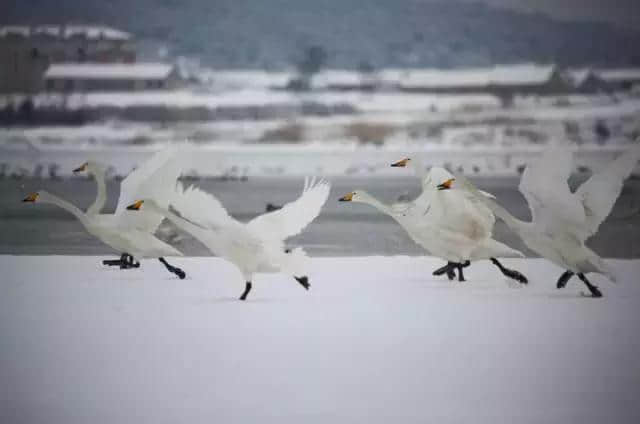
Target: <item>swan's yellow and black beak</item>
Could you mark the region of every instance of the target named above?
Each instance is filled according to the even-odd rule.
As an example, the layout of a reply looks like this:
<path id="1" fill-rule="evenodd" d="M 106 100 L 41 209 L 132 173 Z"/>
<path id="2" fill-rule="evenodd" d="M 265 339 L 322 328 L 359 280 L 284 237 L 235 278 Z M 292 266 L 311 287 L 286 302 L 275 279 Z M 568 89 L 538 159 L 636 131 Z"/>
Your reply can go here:
<path id="1" fill-rule="evenodd" d="M 88 163 L 84 162 L 86 163 L 83 164 L 79 167 L 74 169 L 73 172 L 75 174 L 86 171 L 88 166 Z"/>
<path id="2" fill-rule="evenodd" d="M 349 193 L 338 199 L 341 203 L 342 202 L 352 201 L 352 199 L 355 193 L 351 192 L 353 193 Z"/>
<path id="3" fill-rule="evenodd" d="M 437 186 L 438 190 L 444 190 L 451 189 L 451 187 L 453 183 L 455 180 L 455 178 L 451 178 L 442 183 Z"/>
<path id="4" fill-rule="evenodd" d="M 140 200 L 126 207 L 127 210 L 132 210 L 136 211 L 140 209 L 144 202 L 143 200 Z"/>
<path id="5" fill-rule="evenodd" d="M 392 167 L 406 167 L 408 163 L 410 160 L 410 158 L 406 158 L 389 165 Z"/>
<path id="6" fill-rule="evenodd" d="M 39 196 L 39 193 L 33 193 L 31 194 L 30 194 L 21 201 L 23 202 L 36 202 Z"/>

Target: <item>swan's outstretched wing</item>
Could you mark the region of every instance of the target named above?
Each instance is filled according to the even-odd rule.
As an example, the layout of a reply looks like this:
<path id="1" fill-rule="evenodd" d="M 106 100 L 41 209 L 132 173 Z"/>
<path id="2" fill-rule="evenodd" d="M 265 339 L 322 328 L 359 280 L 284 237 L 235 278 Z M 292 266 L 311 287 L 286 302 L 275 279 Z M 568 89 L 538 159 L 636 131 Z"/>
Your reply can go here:
<path id="1" fill-rule="evenodd" d="M 519 189 L 526 199 L 531 211 L 532 220 L 541 230 L 551 233 L 557 231 L 566 231 L 584 226 L 584 211 L 578 200 L 571 192 L 567 182 L 572 169 L 573 159 L 572 152 L 566 149 L 549 149 L 538 158 L 534 160 L 526 167 L 519 185 Z"/>
<path id="2" fill-rule="evenodd" d="M 178 182 L 172 199 L 170 202 L 172 207 L 179 212 L 182 217 L 200 226 L 211 229 L 229 226 L 238 223 L 228 213 L 222 204 L 215 196 L 192 185 L 184 189 L 182 184 Z"/>
<path id="3" fill-rule="evenodd" d="M 609 214 L 621 192 L 624 181 L 631 173 L 640 159 L 640 144 L 638 144 L 609 164 L 601 171 L 591 176 L 586 182 L 581 185 L 575 193 L 583 204 L 586 216 L 587 237 L 596 233 L 600 225 Z"/>
<path id="4" fill-rule="evenodd" d="M 330 184 L 323 180 L 318 181 L 307 178 L 301 196 L 296 200 L 285 205 L 279 210 L 264 214 L 257 217 L 250 221 L 247 225 L 250 229 L 265 238 L 276 240 L 283 240 L 294 235 L 298 234 L 318 216 L 322 207 L 325 203 L 328 197 L 330 190 Z"/>
<path id="5" fill-rule="evenodd" d="M 137 212 L 127 211 L 126 207 L 140 199 L 153 199 L 161 208 L 168 208 L 169 202 L 174 192 L 177 179 L 181 172 L 181 164 L 177 157 L 177 149 L 171 146 L 155 154 L 151 158 L 129 174 L 121 183 L 120 194 L 115 214 L 127 225 L 149 232 L 154 232 L 163 220 L 163 216 L 153 211 L 142 211 Z"/>

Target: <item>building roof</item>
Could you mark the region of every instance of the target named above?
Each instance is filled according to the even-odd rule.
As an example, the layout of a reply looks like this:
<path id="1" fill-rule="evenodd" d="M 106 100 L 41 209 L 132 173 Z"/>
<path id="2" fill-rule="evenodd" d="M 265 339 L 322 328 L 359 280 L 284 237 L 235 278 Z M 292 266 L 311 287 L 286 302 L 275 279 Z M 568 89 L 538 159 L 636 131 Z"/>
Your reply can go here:
<path id="1" fill-rule="evenodd" d="M 28 37 L 40 35 L 45 35 L 53 37 L 67 39 L 76 36 L 84 37 L 88 39 L 128 40 L 132 38 L 131 34 L 114 28 L 102 25 L 50 25 L 28 26 L 20 26 L 14 25 L 12 26 L 0 26 L 0 38 L 12 35 L 17 36 Z"/>
<path id="2" fill-rule="evenodd" d="M 523 64 L 519 65 L 507 65 L 495 66 L 490 72 L 490 83 L 493 85 L 506 85 L 537 84 L 543 84 L 550 80 L 557 68 L 552 65 Z"/>
<path id="3" fill-rule="evenodd" d="M 173 69 L 172 65 L 161 63 L 142 63 L 120 64 L 92 63 L 63 63 L 51 65 L 45 73 L 44 79 L 139 79 L 143 80 L 154 79 L 164 79 L 168 77 Z"/>
<path id="4" fill-rule="evenodd" d="M 608 82 L 612 82 L 629 80 L 633 81 L 640 80 L 640 68 L 623 68 L 619 69 L 615 69 L 603 70 L 598 71 L 599 76 L 603 79 Z"/>
<path id="5" fill-rule="evenodd" d="M 406 87 L 427 88 L 459 87 L 461 88 L 495 86 L 542 84 L 546 83 L 557 69 L 551 65 L 520 64 L 522 65 L 501 65 L 493 67 L 481 68 L 453 69 L 417 69 L 413 70 L 397 69 L 388 69 L 380 72 L 378 76 L 381 81 Z"/>

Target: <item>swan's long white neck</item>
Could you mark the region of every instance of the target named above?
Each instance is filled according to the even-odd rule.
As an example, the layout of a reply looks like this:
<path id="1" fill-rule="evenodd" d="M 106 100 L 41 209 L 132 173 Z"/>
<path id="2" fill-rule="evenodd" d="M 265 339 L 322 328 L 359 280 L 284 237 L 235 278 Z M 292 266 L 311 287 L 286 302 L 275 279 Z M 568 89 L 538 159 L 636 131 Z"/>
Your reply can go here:
<path id="1" fill-rule="evenodd" d="M 107 194 L 105 178 L 105 172 L 102 170 L 97 170 L 93 172 L 93 175 L 97 184 L 97 195 L 95 201 L 91 204 L 87 210 L 87 215 L 91 215 L 100 213 L 104 206 L 106 202 L 107 198 Z"/>
<path id="2" fill-rule="evenodd" d="M 79 208 L 67 201 L 61 198 L 51 194 L 47 193 L 46 198 L 39 200 L 43 203 L 53 204 L 67 211 L 72 214 L 86 226 L 89 223 L 86 214 L 82 212 Z"/>
<path id="3" fill-rule="evenodd" d="M 157 213 L 165 217 L 175 225 L 182 230 L 194 235 L 199 234 L 203 231 L 206 231 L 203 228 L 198 226 L 178 215 L 166 208 L 161 207 L 151 200 L 145 200 L 143 208 Z"/>
<path id="4" fill-rule="evenodd" d="M 424 165 L 421 160 L 417 157 L 413 156 L 409 162 L 409 167 L 411 167 L 414 171 L 421 181 L 425 180 L 424 179 L 427 175 Z"/>
<path id="5" fill-rule="evenodd" d="M 509 212 L 503 207 L 493 200 L 480 195 L 484 203 L 491 209 L 495 216 L 501 219 L 511 228 L 516 231 L 524 232 L 529 230 L 533 223 L 529 222 L 526 222 L 516 218 Z"/>
<path id="6" fill-rule="evenodd" d="M 380 201 L 369 194 L 360 192 L 359 198 L 360 196 L 359 202 L 367 204 L 388 215 L 394 215 L 394 213 L 390 206 Z"/>

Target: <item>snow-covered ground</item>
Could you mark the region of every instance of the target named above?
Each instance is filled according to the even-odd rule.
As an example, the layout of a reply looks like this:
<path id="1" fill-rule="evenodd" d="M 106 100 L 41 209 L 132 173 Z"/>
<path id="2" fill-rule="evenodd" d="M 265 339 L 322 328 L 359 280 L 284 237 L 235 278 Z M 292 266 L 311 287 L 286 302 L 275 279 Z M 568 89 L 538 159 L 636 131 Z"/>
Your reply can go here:
<path id="1" fill-rule="evenodd" d="M 188 272 L 187 280 L 178 280 L 155 261 L 145 261 L 140 269 L 123 271 L 103 268 L 98 257 L 46 256 L 0 256 L 0 341 L 0 379 L 0 421 L 14 423 L 254 423 L 538 423 L 637 423 L 640 419 L 640 380 L 638 324 L 640 320 L 640 261 L 611 261 L 621 278 L 618 286 L 594 277 L 606 295 L 602 300 L 581 297 L 582 285 L 573 279 L 563 291 L 553 288 L 561 270 L 540 259 L 504 261 L 532 278 L 529 287 L 513 287 L 488 263 L 477 263 L 466 269 L 467 283 L 452 283 L 430 275 L 441 262 L 430 258 L 380 257 L 313 259 L 309 273 L 312 289 L 306 293 L 292 278 L 281 275 L 258 275 L 248 302 L 236 301 L 244 286 L 235 268 L 215 258 L 177 258 L 172 261 Z"/>

